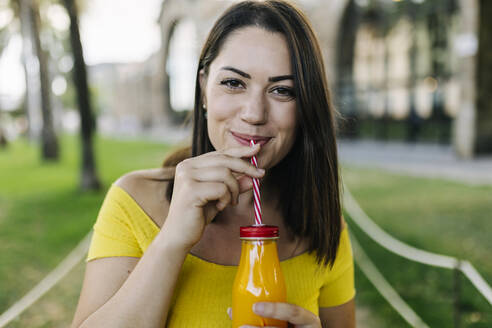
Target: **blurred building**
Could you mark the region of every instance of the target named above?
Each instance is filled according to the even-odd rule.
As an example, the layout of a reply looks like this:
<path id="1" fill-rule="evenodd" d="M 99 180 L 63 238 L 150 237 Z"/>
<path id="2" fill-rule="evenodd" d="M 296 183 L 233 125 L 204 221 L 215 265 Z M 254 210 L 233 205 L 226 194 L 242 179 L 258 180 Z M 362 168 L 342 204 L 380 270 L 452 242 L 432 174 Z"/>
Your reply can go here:
<path id="1" fill-rule="evenodd" d="M 472 138 L 463 135 L 475 130 L 470 118 L 463 115 L 470 100 L 465 88 L 474 84 L 472 73 L 467 64 L 477 52 L 478 41 L 476 27 L 478 19 L 477 2 L 467 0 L 464 8 L 465 1 L 452 0 L 362 1 L 349 1 L 342 20 L 337 48 L 337 66 L 338 70 L 336 88 L 340 100 L 339 107 L 348 119 L 342 133 L 348 137 L 369 137 L 381 139 L 399 139 L 411 142 L 438 142 L 444 144 L 454 143 L 459 155 L 470 157 Z"/>
<path id="2" fill-rule="evenodd" d="M 130 135 L 138 135 L 151 128 L 170 126 L 169 116 L 163 111 L 164 97 L 162 90 L 162 75 L 155 69 L 161 66 L 159 54 L 155 54 L 145 62 L 137 63 L 109 63 L 90 66 L 89 71 L 92 85 L 96 87 L 96 95 L 98 114 L 98 127 L 103 132 Z"/>
<path id="3" fill-rule="evenodd" d="M 435 142 L 453 145 L 461 157 L 473 157 L 481 132 L 488 139 L 488 134 L 477 129 L 477 123 L 483 120 L 492 122 L 492 114 L 487 110 L 477 111 L 475 97 L 475 74 L 478 45 L 478 0 L 297 0 L 298 4 L 310 18 L 320 41 L 337 108 L 345 117 L 341 124 L 341 136 L 349 138 L 372 138 L 388 140 L 405 140 L 411 142 Z M 93 68 L 95 79 L 111 96 L 105 99 L 108 117 L 114 117 L 122 129 L 147 129 L 157 125 L 173 125 L 182 120 L 193 106 L 196 67 L 201 46 L 213 23 L 222 12 L 235 1 L 217 0 L 164 0 L 159 18 L 162 38 L 161 50 L 144 63 L 125 65 L 107 65 Z"/>

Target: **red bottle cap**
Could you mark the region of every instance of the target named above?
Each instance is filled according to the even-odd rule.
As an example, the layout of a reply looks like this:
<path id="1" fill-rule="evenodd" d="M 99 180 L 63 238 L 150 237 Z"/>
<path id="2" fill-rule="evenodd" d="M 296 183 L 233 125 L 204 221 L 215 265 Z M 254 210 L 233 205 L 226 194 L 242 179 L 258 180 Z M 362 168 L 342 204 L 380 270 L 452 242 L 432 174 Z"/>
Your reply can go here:
<path id="1" fill-rule="evenodd" d="M 262 225 L 253 225 L 251 226 L 246 226 L 240 227 L 240 238 L 278 238 L 279 236 L 279 230 L 278 226 Z"/>

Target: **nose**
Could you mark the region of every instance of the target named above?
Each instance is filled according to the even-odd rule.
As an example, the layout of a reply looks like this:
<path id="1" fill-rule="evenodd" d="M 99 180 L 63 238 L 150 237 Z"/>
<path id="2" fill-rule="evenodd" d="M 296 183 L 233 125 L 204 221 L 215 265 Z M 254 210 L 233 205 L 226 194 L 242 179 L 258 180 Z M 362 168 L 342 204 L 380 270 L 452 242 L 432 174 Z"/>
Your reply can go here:
<path id="1" fill-rule="evenodd" d="M 268 116 L 267 103 L 264 94 L 256 94 L 255 96 L 251 95 L 247 101 L 242 108 L 240 116 L 242 120 L 250 124 L 258 125 L 261 124 L 265 124 L 267 120 Z"/>

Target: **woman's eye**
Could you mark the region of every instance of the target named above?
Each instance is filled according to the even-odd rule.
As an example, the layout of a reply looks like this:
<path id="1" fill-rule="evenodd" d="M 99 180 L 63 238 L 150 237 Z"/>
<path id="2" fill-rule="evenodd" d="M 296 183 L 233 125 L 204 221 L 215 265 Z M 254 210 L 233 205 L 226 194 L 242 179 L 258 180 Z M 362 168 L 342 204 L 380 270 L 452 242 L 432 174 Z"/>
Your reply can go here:
<path id="1" fill-rule="evenodd" d="M 243 85 L 244 84 L 240 81 L 235 79 L 229 79 L 225 80 L 222 80 L 220 84 L 232 89 L 236 89 L 242 87 Z"/>
<path id="2" fill-rule="evenodd" d="M 295 96 L 294 90 L 290 88 L 284 87 L 278 87 L 272 90 L 273 93 L 283 97 L 290 98 L 294 98 Z"/>

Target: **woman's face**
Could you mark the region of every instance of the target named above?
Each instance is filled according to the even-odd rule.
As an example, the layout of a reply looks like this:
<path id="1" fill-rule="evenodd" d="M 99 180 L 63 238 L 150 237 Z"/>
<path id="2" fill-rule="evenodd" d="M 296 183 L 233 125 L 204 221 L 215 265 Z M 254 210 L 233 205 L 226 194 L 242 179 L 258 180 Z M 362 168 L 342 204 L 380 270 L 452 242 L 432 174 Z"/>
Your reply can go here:
<path id="1" fill-rule="evenodd" d="M 210 64 L 208 77 L 201 74 L 201 83 L 206 106 L 208 135 L 213 146 L 218 150 L 249 144 L 250 138 L 261 144 L 261 150 L 258 157 L 259 166 L 268 169 L 280 162 L 287 154 L 294 143 L 296 131 L 296 103 L 290 57 L 287 44 L 282 34 L 270 32 L 257 27 L 248 27 L 237 30 L 229 35 L 215 60 Z"/>

